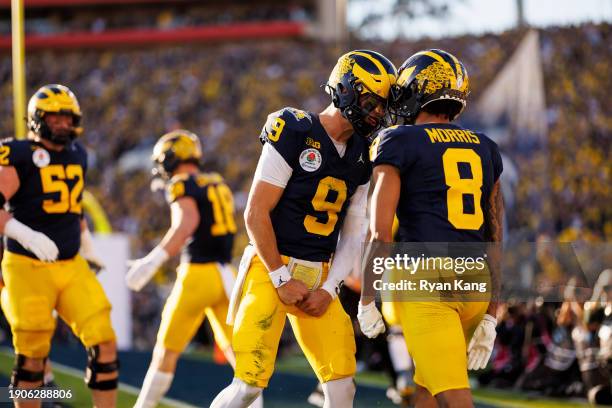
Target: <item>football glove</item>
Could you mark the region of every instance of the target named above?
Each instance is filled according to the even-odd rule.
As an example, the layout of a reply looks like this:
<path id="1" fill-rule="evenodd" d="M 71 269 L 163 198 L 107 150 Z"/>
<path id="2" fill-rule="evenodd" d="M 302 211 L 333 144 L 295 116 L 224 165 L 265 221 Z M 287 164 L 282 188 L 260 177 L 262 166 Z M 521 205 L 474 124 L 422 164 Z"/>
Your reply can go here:
<path id="1" fill-rule="evenodd" d="M 135 291 L 140 291 L 153 276 L 159 268 L 169 257 L 168 253 L 161 247 L 156 247 L 146 256 L 144 258 L 128 261 L 128 265 L 130 268 L 126 276 L 126 283 L 129 288 Z"/>
<path id="2" fill-rule="evenodd" d="M 468 346 L 468 370 L 479 370 L 485 368 L 492 353 L 495 341 L 497 321 L 494 317 L 488 314 L 485 314 L 475 331 Z"/>
<path id="3" fill-rule="evenodd" d="M 46 262 L 52 262 L 56 260 L 59 254 L 59 251 L 54 241 L 42 233 L 34 230 L 25 225 L 14 218 L 11 218 L 5 225 L 4 234 L 8 237 L 16 240 L 27 250 L 33 253 L 39 260 Z"/>
<path id="4" fill-rule="evenodd" d="M 364 305 L 360 302 L 359 303 L 357 316 L 361 330 L 368 338 L 375 338 L 380 334 L 385 332 L 385 327 L 381 313 L 378 310 L 373 300 L 370 304 Z"/>

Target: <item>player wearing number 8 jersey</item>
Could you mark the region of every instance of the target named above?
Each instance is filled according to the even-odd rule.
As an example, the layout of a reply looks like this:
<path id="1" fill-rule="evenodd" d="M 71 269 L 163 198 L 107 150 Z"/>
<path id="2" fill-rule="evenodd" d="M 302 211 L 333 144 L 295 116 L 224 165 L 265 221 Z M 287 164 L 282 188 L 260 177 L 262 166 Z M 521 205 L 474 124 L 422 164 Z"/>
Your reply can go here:
<path id="1" fill-rule="evenodd" d="M 110 313 L 111 307 L 100 284 L 79 251 L 91 245 L 82 212 L 81 200 L 87 166 L 86 150 L 75 140 L 82 130 L 79 126 L 81 111 L 75 95 L 65 86 L 52 84 L 41 87 L 31 98 L 28 105 L 28 139 L 7 141 L 0 144 L 0 230 L 8 239 L 2 263 L 3 278 L 6 286 L 2 293 L 2 307 L 11 326 L 16 357 L 11 383 L 21 388 L 35 388 L 43 384 L 44 368 L 55 326 L 54 309 L 71 328 L 88 350 L 88 362 L 86 381 L 92 392 L 95 406 L 115 406 L 118 370 L 114 332 L 111 326 Z M 2 210 L 6 200 L 9 205 L 9 212 Z M 23 402 L 16 405 L 32 406 L 33 402 Z"/>
<path id="2" fill-rule="evenodd" d="M 245 250 L 228 317 L 232 321 L 236 309 L 232 344 L 236 354 L 236 367 L 234 381 L 213 400 L 212 407 L 244 407 L 266 387 L 273 371 L 279 341 L 287 316 L 302 349 L 324 389 L 326 407 L 351 407 L 354 393 L 355 345 L 352 324 L 336 296 L 337 287 L 350 270 L 360 248 L 365 226 L 365 207 L 371 167 L 368 156 L 369 136 L 380 126 L 385 115 L 390 88 L 395 83 L 396 73 L 391 61 L 376 52 L 361 50 L 350 52 L 340 57 L 326 85 L 333 102 L 319 115 L 288 107 L 270 115 L 259 137 L 264 144 L 245 211 L 245 222 L 252 244 Z"/>
<path id="3" fill-rule="evenodd" d="M 206 316 L 211 324 L 217 344 L 232 365 L 234 357 L 231 347 L 231 327 L 225 324 L 230 294 L 235 278 L 234 270 L 230 263 L 234 235 L 236 231 L 232 192 L 218 173 L 202 173 L 199 168 L 202 156 L 200 140 L 195 134 L 186 130 L 175 130 L 162 136 L 154 146 L 152 157 L 154 174 L 165 188 L 166 199 L 171 209 L 171 226 L 159 245 L 143 258 L 133 261 L 126 277 L 127 285 L 138 292 L 149 281 L 164 261 L 182 251 L 176 282 L 165 304 L 152 360 L 135 407 L 155 407 L 171 385 L 179 356 L 188 344 Z"/>
<path id="4" fill-rule="evenodd" d="M 375 187 L 372 199 L 371 233 L 374 241 L 392 242 L 391 231 L 395 212 L 399 221 L 399 241 L 407 242 L 500 242 L 503 206 L 499 178 L 502 171 L 502 160 L 496 144 L 483 134 L 451 124 L 464 109 L 469 91 L 467 71 L 458 59 L 445 51 L 433 49 L 419 52 L 408 58 L 399 71 L 398 86 L 393 92 L 393 101 L 390 109 L 409 125 L 396 126 L 382 131 L 372 147 Z M 491 272 L 492 302 L 422 302 L 408 301 L 396 303 L 408 348 L 415 363 L 415 381 L 418 386 L 417 407 L 436 406 L 435 397 L 441 406 L 472 407 L 466 369 L 483 369 L 491 353 L 495 336 L 495 314 L 499 284 L 499 248 L 494 245 L 490 251 L 489 268 Z M 360 324 L 365 334 L 374 338 L 380 331 L 380 315 L 372 303 L 362 298 Z"/>

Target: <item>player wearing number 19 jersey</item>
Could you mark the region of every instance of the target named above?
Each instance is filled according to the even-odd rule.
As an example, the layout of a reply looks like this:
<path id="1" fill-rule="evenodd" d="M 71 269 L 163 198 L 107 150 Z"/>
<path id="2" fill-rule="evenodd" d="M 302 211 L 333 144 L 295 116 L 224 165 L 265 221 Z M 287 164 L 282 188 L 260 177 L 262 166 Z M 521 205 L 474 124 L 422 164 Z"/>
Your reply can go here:
<path id="1" fill-rule="evenodd" d="M 16 362 L 11 381 L 13 386 L 32 388 L 42 385 L 44 362 L 49 352 L 51 339 L 55 326 L 54 309 L 71 328 L 87 349 L 89 359 L 86 380 L 93 393 L 94 406 L 114 406 L 117 386 L 118 364 L 116 360 L 115 334 L 111 326 L 110 314 L 111 306 L 100 284 L 79 251 L 84 244 L 86 227 L 82 217 L 82 195 L 87 164 L 86 150 L 75 140 L 82 130 L 79 125 L 82 113 L 75 95 L 65 86 L 52 84 L 41 87 L 31 98 L 28 105 L 28 139 L 7 141 L 0 144 L 0 231 L 8 239 L 2 262 L 3 277 L 6 286 L 2 293 L 2 306 L 12 330 L 16 357 Z M 2 210 L 6 200 L 9 206 L 9 212 Z"/>
<path id="2" fill-rule="evenodd" d="M 371 225 L 373 239 L 391 243 L 391 228 L 395 212 L 399 221 L 398 239 L 403 242 L 500 242 L 502 204 L 499 178 L 502 171 L 502 160 L 496 144 L 483 134 L 450 123 L 465 107 L 469 91 L 467 71 L 458 59 L 445 51 L 433 49 L 416 53 L 401 66 L 391 109 L 411 126 L 396 126 L 382 131 L 372 148 L 375 188 L 372 203 L 373 211 Z M 418 386 L 417 406 L 435 406 L 434 396 L 442 406 L 472 407 L 467 370 L 484 368 L 491 353 L 495 337 L 495 314 L 499 275 L 499 249 L 493 244 L 489 261 L 492 286 L 492 302 L 396 302 L 408 349 L 415 363 L 415 381 Z M 380 321 L 380 316 L 371 303 L 363 306 L 368 311 L 361 325 L 367 335 L 374 336 L 380 332 L 372 322 Z"/>
<path id="3" fill-rule="evenodd" d="M 138 291 L 147 283 L 165 260 L 182 251 L 176 282 L 165 304 L 152 360 L 135 407 L 140 408 L 155 407 L 171 385 L 179 356 L 188 344 L 206 316 L 211 324 L 217 344 L 233 365 L 234 358 L 231 346 L 231 327 L 225 324 L 230 294 L 235 278 L 234 270 L 230 263 L 234 235 L 236 231 L 232 193 L 219 173 L 200 173 L 202 150 L 198 136 L 186 130 L 175 130 L 162 136 L 154 146 L 152 158 L 154 174 L 161 179 L 161 184 L 165 186 L 166 198 L 171 210 L 171 226 L 159 245 L 143 258 L 133 261 L 126 277 L 127 284 L 132 289 Z"/>
<path id="4" fill-rule="evenodd" d="M 380 126 L 385 113 L 391 85 L 395 83 L 396 73 L 391 61 L 376 52 L 361 50 L 347 53 L 340 58 L 329 79 L 327 88 L 333 102 L 320 115 L 288 107 L 270 115 L 259 137 L 264 144 L 244 216 L 251 243 L 245 251 L 232 301 L 237 303 L 232 344 L 236 354 L 236 367 L 234 381 L 219 394 L 211 406 L 217 408 L 244 407 L 266 387 L 272 374 L 280 338 L 287 316 L 302 349 L 324 389 L 326 407 L 351 407 L 354 393 L 355 345 L 351 321 L 336 296 L 336 288 L 350 270 L 362 240 L 368 184 L 371 173 L 371 164 L 368 157 L 369 135 Z"/>

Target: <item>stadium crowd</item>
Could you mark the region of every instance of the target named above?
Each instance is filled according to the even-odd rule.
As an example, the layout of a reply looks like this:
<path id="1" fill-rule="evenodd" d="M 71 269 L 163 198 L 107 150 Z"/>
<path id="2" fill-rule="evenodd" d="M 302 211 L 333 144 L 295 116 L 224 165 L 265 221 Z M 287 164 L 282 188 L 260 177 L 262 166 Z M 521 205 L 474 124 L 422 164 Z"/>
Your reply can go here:
<path id="1" fill-rule="evenodd" d="M 201 26 L 270 21 L 305 21 L 313 18 L 312 4 L 293 1 L 282 5 L 272 2 L 262 1 L 255 7 L 248 3 L 231 5 L 207 4 L 203 2 L 180 2 L 175 4 L 141 5 L 128 3 L 123 5 L 102 5 L 86 8 L 70 7 L 56 8 L 51 12 L 47 9 L 28 8 L 25 29 L 27 34 L 48 35 L 81 32 L 101 33 L 105 31 L 135 29 L 169 30 Z M 6 18 L 0 17 L 0 35 L 11 35 L 10 13 L 6 13 Z"/>
<path id="2" fill-rule="evenodd" d="M 321 87 L 338 55 L 337 48 L 306 40 L 281 40 L 273 41 L 126 50 L 39 52 L 27 55 L 27 83 L 29 93 L 42 84 L 55 82 L 69 85 L 78 96 L 84 115 L 84 142 L 90 153 L 88 188 L 102 202 L 114 229 L 133 235 L 133 256 L 142 256 L 158 242 L 168 223 L 167 208 L 160 193 L 151 193 L 148 157 L 153 144 L 162 133 L 179 127 L 191 130 L 202 136 L 206 168 L 222 172 L 235 194 L 237 210 L 241 214 L 261 147 L 257 137 L 267 114 L 288 105 L 319 112 L 330 100 Z M 612 83 L 608 73 L 612 39 L 612 24 L 547 29 L 540 32 L 546 95 L 548 132 L 546 144 L 527 151 L 500 147 L 517 165 L 520 176 L 514 191 L 514 206 L 508 215 L 509 233 L 529 242 L 544 238 L 563 241 L 605 242 L 612 238 L 612 208 L 610 204 L 610 135 L 612 131 L 612 108 L 607 102 Z M 607 361 L 610 356 L 610 323 L 612 308 L 609 296 L 602 306 L 594 307 L 570 299 L 558 304 L 537 302 L 510 304 L 500 311 L 497 343 L 491 370 L 479 377 L 480 383 L 542 391 L 553 396 L 562 393 L 585 394 L 609 378 Z M 364 47 L 380 50 L 399 66 L 407 56 L 422 48 L 443 48 L 460 57 L 469 70 L 472 91 L 471 100 L 475 101 L 516 47 L 525 32 L 511 31 L 502 34 L 392 43 L 352 43 L 350 48 Z M 141 349 L 153 346 L 159 313 L 174 275 L 169 266 L 154 284 L 133 295 L 135 345 Z M 0 136 L 12 136 L 11 58 L 0 59 Z M 236 257 L 247 240 L 243 227 L 235 246 Z M 572 382 L 573 386 L 560 389 L 557 378 Z"/>

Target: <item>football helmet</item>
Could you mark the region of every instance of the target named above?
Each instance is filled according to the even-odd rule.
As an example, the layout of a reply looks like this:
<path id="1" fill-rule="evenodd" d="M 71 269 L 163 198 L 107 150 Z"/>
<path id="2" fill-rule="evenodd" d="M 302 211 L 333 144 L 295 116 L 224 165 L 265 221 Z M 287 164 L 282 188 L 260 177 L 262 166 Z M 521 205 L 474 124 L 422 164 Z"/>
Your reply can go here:
<path id="1" fill-rule="evenodd" d="M 27 124 L 28 128 L 33 134 L 37 136 L 58 144 L 64 145 L 69 143 L 82 133 L 82 128 L 79 126 L 82 116 L 79 103 L 75 95 L 68 87 L 58 84 L 48 84 L 38 89 L 29 100 L 27 114 Z M 72 115 L 73 120 L 72 127 L 68 133 L 53 133 L 45 121 L 45 115 L 50 113 L 63 114 L 67 114 Z"/>
<path id="2" fill-rule="evenodd" d="M 395 84 L 397 76 L 397 71 L 393 63 L 381 54 L 371 50 L 355 50 L 342 55 L 332 71 L 325 88 L 332 97 L 333 104 L 352 125 L 356 133 L 367 138 L 382 125 L 382 118 L 375 118 L 370 115 L 376 108 L 382 105 L 385 115 L 387 109 L 391 86 Z M 377 123 L 370 123 L 373 119 Z"/>
<path id="3" fill-rule="evenodd" d="M 172 172 L 182 163 L 189 162 L 199 165 L 202 154 L 202 150 L 200 141 L 197 135 L 187 130 L 179 129 L 165 134 L 158 140 L 153 149 L 152 157 L 151 158 L 154 164 L 153 175 L 161 177 L 167 180 L 172 176 Z"/>
<path id="4" fill-rule="evenodd" d="M 451 121 L 457 118 L 466 106 L 469 92 L 469 81 L 466 68 L 456 57 L 445 51 L 437 49 L 430 49 L 417 52 L 406 60 L 399 69 L 397 84 L 392 87 L 389 110 L 392 115 L 403 117 L 408 124 L 413 124 L 422 108 L 436 101 L 444 101 L 445 105 L 442 111 L 448 115 Z"/>

